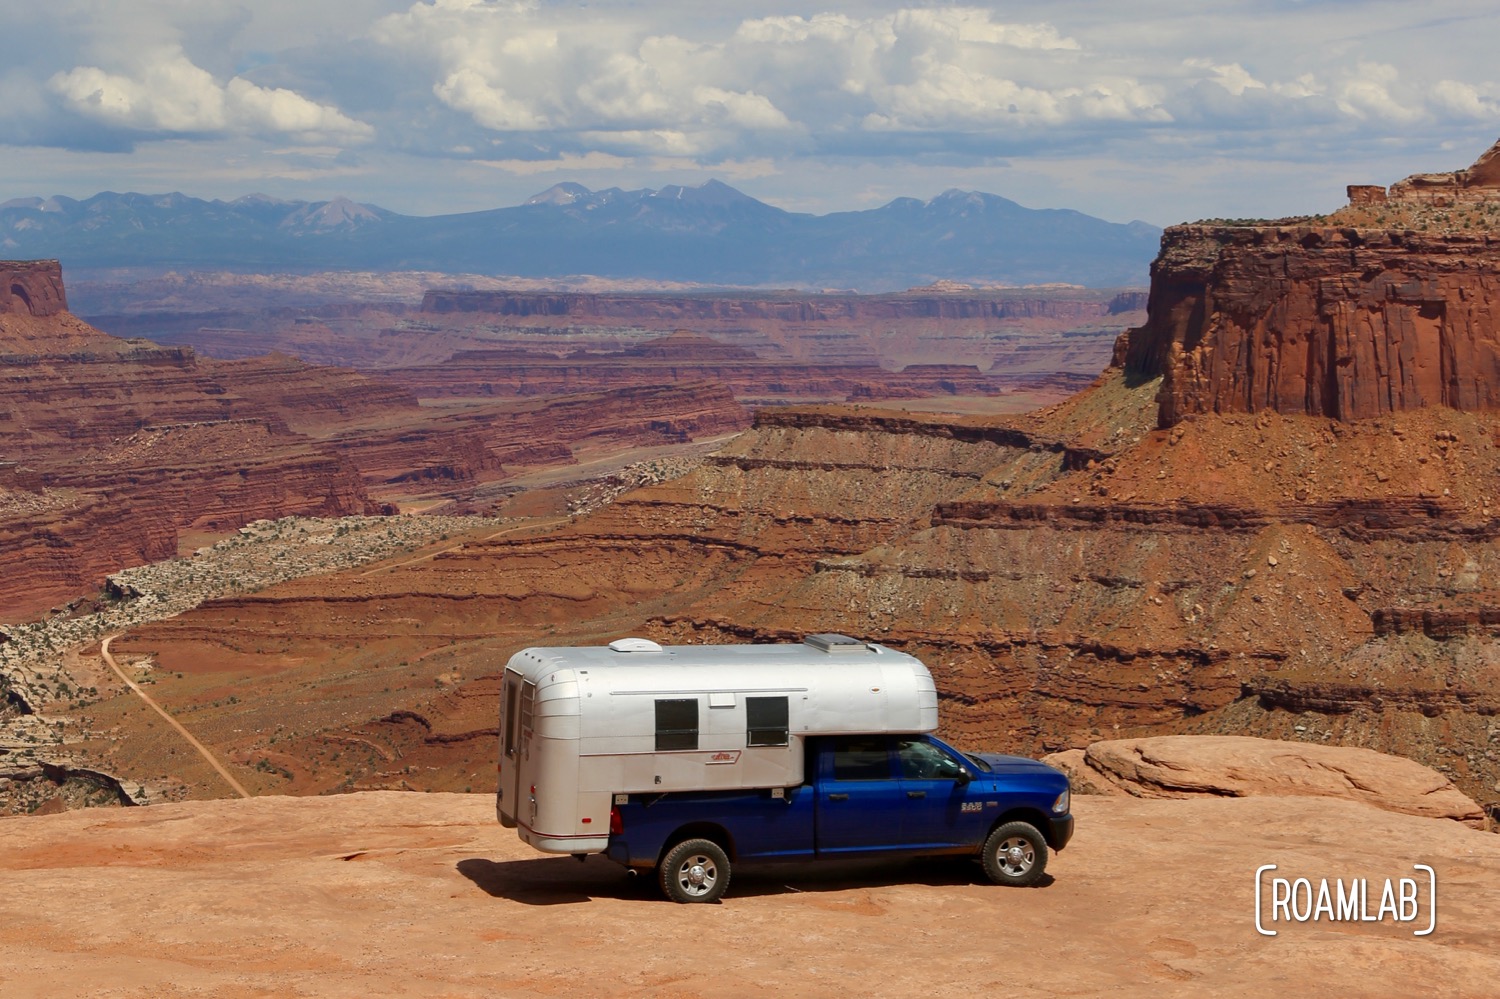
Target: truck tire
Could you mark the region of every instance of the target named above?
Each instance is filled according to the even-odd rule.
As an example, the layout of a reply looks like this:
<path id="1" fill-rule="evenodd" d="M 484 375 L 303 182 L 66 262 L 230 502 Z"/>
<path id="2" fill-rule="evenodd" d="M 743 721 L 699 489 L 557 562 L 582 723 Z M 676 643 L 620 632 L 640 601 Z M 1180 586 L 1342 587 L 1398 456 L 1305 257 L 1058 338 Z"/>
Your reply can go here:
<path id="1" fill-rule="evenodd" d="M 718 844 L 706 839 L 689 839 L 677 844 L 667 853 L 658 870 L 660 884 L 664 894 L 673 901 L 680 903 L 701 903 L 718 901 L 724 894 L 730 881 L 730 864 L 726 853 Z"/>
<path id="2" fill-rule="evenodd" d="M 1028 887 L 1037 885 L 1044 875 L 1048 850 L 1043 836 L 1033 825 L 1024 821 L 1011 821 L 996 827 L 985 841 L 981 858 L 986 877 L 995 884 Z"/>

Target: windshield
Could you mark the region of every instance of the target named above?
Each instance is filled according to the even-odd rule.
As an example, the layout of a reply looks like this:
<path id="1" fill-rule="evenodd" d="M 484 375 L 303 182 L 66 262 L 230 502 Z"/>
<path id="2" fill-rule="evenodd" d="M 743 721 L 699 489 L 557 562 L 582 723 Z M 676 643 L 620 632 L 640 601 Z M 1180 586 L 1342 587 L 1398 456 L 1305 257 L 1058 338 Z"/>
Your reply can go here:
<path id="1" fill-rule="evenodd" d="M 964 754 L 967 759 L 981 772 L 987 773 L 992 772 L 991 766 L 978 756 L 971 754 Z"/>

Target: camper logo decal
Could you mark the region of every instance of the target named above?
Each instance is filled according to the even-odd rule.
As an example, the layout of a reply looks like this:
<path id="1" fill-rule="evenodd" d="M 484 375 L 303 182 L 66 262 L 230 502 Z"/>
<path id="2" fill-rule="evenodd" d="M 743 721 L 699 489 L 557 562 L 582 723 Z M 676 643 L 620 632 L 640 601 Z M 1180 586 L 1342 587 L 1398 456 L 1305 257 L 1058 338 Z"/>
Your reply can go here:
<path id="1" fill-rule="evenodd" d="M 712 754 L 706 762 L 711 765 L 718 764 L 733 764 L 737 762 L 740 756 L 740 751 L 720 751 Z"/>

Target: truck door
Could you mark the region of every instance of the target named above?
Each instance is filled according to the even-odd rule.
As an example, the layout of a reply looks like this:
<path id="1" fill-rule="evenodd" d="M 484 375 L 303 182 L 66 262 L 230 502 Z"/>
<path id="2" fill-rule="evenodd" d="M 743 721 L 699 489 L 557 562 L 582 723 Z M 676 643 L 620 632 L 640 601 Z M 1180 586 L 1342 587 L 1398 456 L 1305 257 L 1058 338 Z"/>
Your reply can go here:
<path id="1" fill-rule="evenodd" d="M 874 852 L 902 849 L 901 825 L 904 797 L 893 766 L 891 739 L 885 736 L 846 736 L 823 739 L 819 763 L 817 787 L 817 849 L 820 854 Z"/>
<path id="2" fill-rule="evenodd" d="M 895 749 L 904 804 L 902 838 L 907 847 L 922 849 L 957 848 L 974 845 L 979 826 L 986 821 L 977 798 L 970 803 L 969 785 L 959 780 L 962 764 L 943 749 L 920 737 L 901 737 L 896 740 Z"/>

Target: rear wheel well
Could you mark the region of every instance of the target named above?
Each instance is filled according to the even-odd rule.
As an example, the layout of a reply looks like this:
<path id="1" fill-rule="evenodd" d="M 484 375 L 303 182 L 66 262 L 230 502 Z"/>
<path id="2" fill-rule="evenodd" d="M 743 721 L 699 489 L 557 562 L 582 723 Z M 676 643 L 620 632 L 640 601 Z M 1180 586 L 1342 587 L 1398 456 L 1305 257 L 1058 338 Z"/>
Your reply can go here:
<path id="1" fill-rule="evenodd" d="M 705 839 L 715 843 L 723 849 L 731 861 L 738 860 L 732 839 L 723 827 L 713 823 L 702 822 L 689 824 L 679 828 L 665 841 L 658 863 L 675 845 L 689 839 Z"/>

